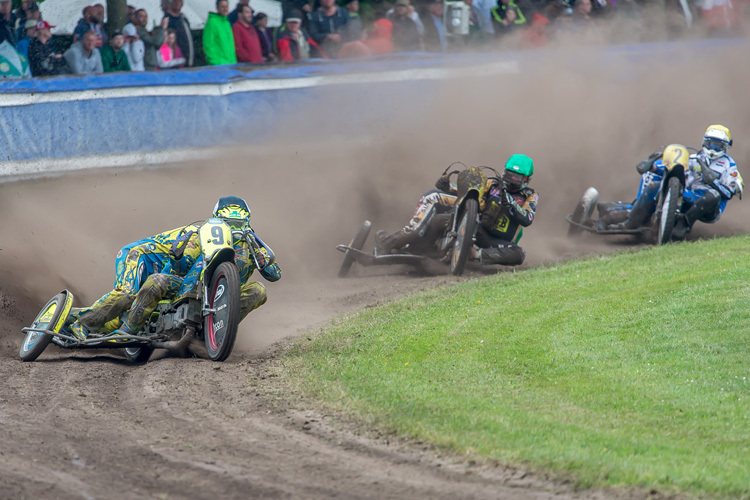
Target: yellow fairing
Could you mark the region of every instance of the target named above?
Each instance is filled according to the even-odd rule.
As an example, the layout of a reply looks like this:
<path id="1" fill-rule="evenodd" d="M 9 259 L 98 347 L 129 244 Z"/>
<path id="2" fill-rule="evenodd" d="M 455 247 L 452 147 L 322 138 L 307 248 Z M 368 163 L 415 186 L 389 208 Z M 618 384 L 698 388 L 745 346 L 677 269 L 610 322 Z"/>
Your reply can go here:
<path id="1" fill-rule="evenodd" d="M 206 264 L 210 262 L 214 255 L 220 250 L 224 248 L 233 248 L 232 241 L 232 235 L 230 227 L 220 219 L 213 218 L 208 220 L 201 226 L 199 231 L 201 246 L 201 250 Z"/>
<path id="2" fill-rule="evenodd" d="M 670 170 L 677 165 L 681 166 L 686 169 L 689 161 L 689 152 L 685 146 L 678 144 L 671 144 L 664 149 L 663 154 L 662 161 L 666 169 Z"/>

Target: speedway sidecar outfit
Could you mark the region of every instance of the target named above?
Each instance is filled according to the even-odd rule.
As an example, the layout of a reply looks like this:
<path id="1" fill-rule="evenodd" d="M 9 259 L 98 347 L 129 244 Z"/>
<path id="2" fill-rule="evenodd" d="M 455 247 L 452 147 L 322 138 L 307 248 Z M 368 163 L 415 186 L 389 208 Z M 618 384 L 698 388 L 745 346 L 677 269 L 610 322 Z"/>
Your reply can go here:
<path id="1" fill-rule="evenodd" d="M 528 186 L 533 170 L 533 162 L 527 155 L 512 155 L 506 163 L 501 185 L 491 179 L 487 181 L 487 194 L 480 202 L 480 226 L 478 230 L 476 243 L 480 247 L 479 258 L 480 262 L 489 264 L 518 265 L 525 260 L 525 252 L 517 244 L 522 235 L 522 228 L 532 224 L 539 196 Z M 423 241 L 429 244 L 433 243 L 445 229 L 450 220 L 450 211 L 456 202 L 456 187 L 451 185 L 447 177 L 441 176 L 435 183 L 436 189 L 428 191 L 422 196 L 408 225 L 396 233 L 387 234 L 381 230 L 376 233 L 375 241 L 378 252 L 386 254 L 409 245 L 414 246 Z"/>

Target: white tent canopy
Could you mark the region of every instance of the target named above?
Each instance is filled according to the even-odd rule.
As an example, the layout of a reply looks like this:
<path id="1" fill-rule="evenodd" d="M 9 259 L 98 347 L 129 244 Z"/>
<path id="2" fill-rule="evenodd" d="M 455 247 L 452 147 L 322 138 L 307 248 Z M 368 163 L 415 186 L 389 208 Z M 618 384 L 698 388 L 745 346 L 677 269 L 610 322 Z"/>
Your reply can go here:
<path id="1" fill-rule="evenodd" d="M 82 9 L 88 5 L 100 3 L 106 6 L 106 0 L 47 0 L 39 5 L 43 18 L 56 27 L 51 31 L 55 34 L 71 34 L 82 15 Z M 185 0 L 182 12 L 187 18 L 193 29 L 202 29 L 208 16 L 208 12 L 215 12 L 215 0 Z M 263 12 L 268 15 L 269 21 L 268 25 L 272 27 L 280 25 L 282 21 L 281 3 L 274 0 L 251 0 L 250 4 L 255 12 Z M 159 24 L 163 16 L 161 8 L 161 0 L 128 0 L 128 4 L 140 9 L 145 9 L 149 15 L 148 30 Z M 235 8 L 237 0 L 230 0 L 230 9 Z"/>

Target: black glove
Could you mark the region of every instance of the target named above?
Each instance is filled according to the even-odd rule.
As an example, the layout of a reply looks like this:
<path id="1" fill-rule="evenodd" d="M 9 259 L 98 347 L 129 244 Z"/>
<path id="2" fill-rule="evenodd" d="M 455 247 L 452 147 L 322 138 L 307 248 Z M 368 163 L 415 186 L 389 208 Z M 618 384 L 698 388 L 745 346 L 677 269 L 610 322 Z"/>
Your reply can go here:
<path id="1" fill-rule="evenodd" d="M 654 162 L 661 158 L 664 154 L 660 151 L 657 151 L 651 154 L 650 154 L 648 158 L 640 162 L 636 167 L 638 173 L 642 175 L 647 172 L 652 168 Z"/>
<path id="2" fill-rule="evenodd" d="M 439 190 L 445 192 L 449 192 L 451 188 L 449 178 L 446 176 L 441 176 L 435 183 L 435 187 Z"/>
<path id="3" fill-rule="evenodd" d="M 505 188 L 502 192 L 503 195 L 501 200 L 501 204 L 504 206 L 512 206 L 513 202 L 513 198 L 512 197 Z"/>

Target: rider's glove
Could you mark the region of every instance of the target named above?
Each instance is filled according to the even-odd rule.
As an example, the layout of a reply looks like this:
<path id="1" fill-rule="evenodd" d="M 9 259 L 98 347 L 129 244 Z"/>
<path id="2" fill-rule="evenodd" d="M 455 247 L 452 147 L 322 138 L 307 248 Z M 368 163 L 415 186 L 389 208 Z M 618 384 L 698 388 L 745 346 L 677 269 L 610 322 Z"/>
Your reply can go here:
<path id="1" fill-rule="evenodd" d="M 443 192 L 449 192 L 451 187 L 450 184 L 449 178 L 446 176 L 441 176 L 435 183 L 435 187 L 439 190 Z"/>
<path id="2" fill-rule="evenodd" d="M 656 151 L 649 155 L 649 157 L 639 163 L 636 167 L 638 173 L 642 175 L 649 171 L 652 167 L 655 161 L 661 158 L 663 154 L 661 151 Z"/>
<path id="3" fill-rule="evenodd" d="M 727 187 L 720 183 L 718 179 L 713 181 L 712 185 L 720 192 L 722 198 L 727 200 L 731 199 L 731 198 L 733 194 L 730 189 L 727 188 Z"/>
<path id="4" fill-rule="evenodd" d="M 266 267 L 266 262 L 267 262 L 265 254 L 261 251 L 259 250 L 255 252 L 255 256 L 260 270 Z"/>

